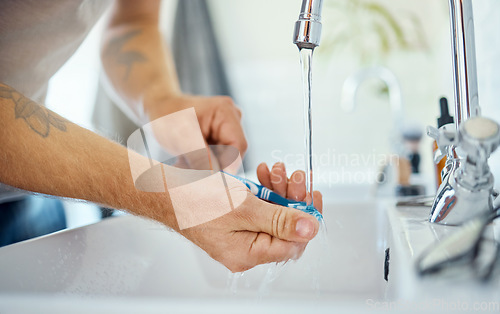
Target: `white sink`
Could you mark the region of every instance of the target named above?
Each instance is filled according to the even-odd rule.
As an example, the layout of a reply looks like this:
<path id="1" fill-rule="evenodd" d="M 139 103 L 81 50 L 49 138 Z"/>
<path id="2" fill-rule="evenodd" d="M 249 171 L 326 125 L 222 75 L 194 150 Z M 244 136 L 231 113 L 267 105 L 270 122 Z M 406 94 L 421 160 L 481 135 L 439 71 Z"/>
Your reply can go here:
<path id="1" fill-rule="evenodd" d="M 324 215 L 328 231 L 328 245 L 320 235 L 311 243 L 300 260 L 288 263 L 274 281 L 266 284 L 266 274 L 272 266 L 263 265 L 247 272 L 236 282 L 237 290 L 228 288 L 229 271 L 185 239 L 154 222 L 131 216 L 116 217 L 88 226 L 62 232 L 5 247 L 0 249 L 0 295 L 18 298 L 32 294 L 66 298 L 120 298 L 125 297 L 127 301 L 150 299 L 169 300 L 181 298 L 196 301 L 219 300 L 223 302 L 264 300 L 271 303 L 284 299 L 291 302 L 335 302 L 339 305 L 347 302 L 351 305 L 364 307 L 366 298 L 378 299 L 383 298 L 386 284 L 384 280 L 384 254 L 388 229 L 384 208 L 372 202 L 343 204 L 330 202 L 326 199 Z"/>

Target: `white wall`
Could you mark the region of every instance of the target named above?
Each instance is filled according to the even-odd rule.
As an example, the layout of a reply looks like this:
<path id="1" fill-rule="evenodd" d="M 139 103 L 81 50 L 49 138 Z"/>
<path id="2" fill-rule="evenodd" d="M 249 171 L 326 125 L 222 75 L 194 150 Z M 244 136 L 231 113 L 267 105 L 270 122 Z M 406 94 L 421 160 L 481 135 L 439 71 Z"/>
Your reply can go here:
<path id="1" fill-rule="evenodd" d="M 244 113 L 244 122 L 250 144 L 248 159 L 251 169 L 262 161 L 273 163 L 277 158 L 286 159 L 290 169 L 303 168 L 303 110 L 300 71 L 297 48 L 291 43 L 293 24 L 297 18 L 301 0 L 209 0 L 217 32 L 235 96 Z M 355 59 L 347 53 L 330 55 L 320 48 L 315 52 L 313 96 L 314 142 L 315 153 L 322 158 L 323 170 L 342 167 L 345 171 L 362 172 L 375 168 L 372 161 L 346 165 L 344 161 L 334 161 L 333 157 L 357 156 L 374 157 L 391 152 L 388 135 L 392 127 L 389 106 L 386 98 L 373 93 L 368 84 L 360 90 L 358 107 L 353 115 L 343 112 L 339 107 L 341 86 L 346 78 L 360 67 Z M 452 100 L 451 66 L 447 1 L 424 0 L 418 1 L 382 0 L 399 12 L 413 12 L 421 19 L 430 48 L 428 52 L 399 53 L 390 58 L 387 65 L 398 77 L 402 86 L 405 108 L 408 117 L 425 125 L 434 123 L 438 113 L 438 99 L 442 94 Z M 99 30 L 94 30 L 80 50 L 51 81 L 48 102 L 51 108 L 82 125 L 90 127 L 90 119 L 99 68 L 98 53 Z M 500 106 L 497 102 L 500 79 L 500 18 L 500 0 L 474 0 L 480 101 L 484 114 L 500 120 Z M 171 27 L 176 0 L 165 0 L 163 8 L 163 28 L 168 31 Z M 432 173 L 429 139 L 425 139 L 421 148 L 424 172 Z M 491 158 L 500 178 L 500 157 L 498 153 Z M 324 16 L 325 34 L 336 21 Z M 67 99 L 73 99 L 70 105 Z"/>
<path id="2" fill-rule="evenodd" d="M 279 157 L 286 160 L 290 169 L 303 168 L 300 158 L 304 154 L 303 135 L 303 116 L 300 68 L 297 48 L 291 42 L 293 26 L 298 16 L 301 0 L 265 0 L 243 1 L 210 0 L 212 12 L 216 19 L 216 26 L 236 98 L 245 115 L 245 124 L 250 142 L 249 163 L 253 168 L 261 161 L 272 163 Z M 364 172 L 376 168 L 374 161 L 349 164 L 332 158 L 340 158 L 345 154 L 377 158 L 381 154 L 390 153 L 389 134 L 392 129 L 391 111 L 387 99 L 376 94 L 369 88 L 361 88 L 358 99 L 358 108 L 351 114 L 340 110 L 340 96 L 343 80 L 360 68 L 356 60 L 349 53 L 329 55 L 320 46 L 315 53 L 313 76 L 313 98 L 314 150 L 323 160 L 317 168 L 318 172 L 326 170 Z M 407 2 L 389 1 L 385 3 L 397 3 L 401 10 L 417 14 L 422 22 L 431 49 L 426 52 L 397 53 L 386 64 L 398 77 L 402 86 L 405 109 L 408 118 L 419 122 L 424 126 L 428 124 L 434 125 L 438 110 L 438 100 L 441 95 L 451 96 L 451 82 L 449 52 L 447 6 L 433 0 Z M 422 149 L 425 170 L 431 171 L 430 141 L 425 138 Z M 333 26 L 334 21 L 323 16 L 324 35 Z"/>

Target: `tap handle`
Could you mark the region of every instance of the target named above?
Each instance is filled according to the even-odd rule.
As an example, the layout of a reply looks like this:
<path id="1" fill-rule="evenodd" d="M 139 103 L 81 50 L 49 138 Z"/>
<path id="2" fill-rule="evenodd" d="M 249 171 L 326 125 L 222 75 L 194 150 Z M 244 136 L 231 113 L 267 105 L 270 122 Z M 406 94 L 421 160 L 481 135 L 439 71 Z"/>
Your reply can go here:
<path id="1" fill-rule="evenodd" d="M 439 136 L 439 130 L 436 128 L 431 126 L 427 126 L 426 132 L 427 130 L 427 135 L 437 141 L 437 140 Z"/>
<path id="2" fill-rule="evenodd" d="M 436 140 L 438 147 L 434 156 L 434 162 L 438 163 L 446 156 L 451 152 L 450 147 L 458 144 L 458 138 L 457 133 L 453 124 L 446 124 L 438 129 L 434 127 L 430 126 L 427 127 L 427 135 Z"/>
<path id="3" fill-rule="evenodd" d="M 500 144 L 500 125 L 496 122 L 490 119 L 483 117 L 474 117 L 463 122 L 460 128 L 460 142 L 461 146 L 467 155 L 467 158 L 473 161 L 481 161 L 486 162 L 492 152 L 496 150 Z"/>

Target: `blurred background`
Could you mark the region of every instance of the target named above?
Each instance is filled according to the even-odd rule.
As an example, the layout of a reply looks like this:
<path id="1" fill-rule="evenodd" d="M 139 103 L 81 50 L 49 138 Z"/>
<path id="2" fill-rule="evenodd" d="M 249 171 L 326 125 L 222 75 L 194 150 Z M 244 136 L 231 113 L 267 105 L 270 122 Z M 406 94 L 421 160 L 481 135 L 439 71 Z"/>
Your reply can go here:
<path id="1" fill-rule="evenodd" d="M 313 58 L 313 138 L 315 161 L 315 184 L 318 189 L 334 190 L 346 185 L 372 185 L 378 169 L 386 156 L 399 153 L 399 132 L 395 127 L 396 122 L 424 131 L 420 146 L 422 180 L 432 185 L 434 181 L 434 167 L 432 161 L 431 140 L 425 136 L 425 126 L 436 126 L 440 97 L 447 96 L 453 114 L 453 90 L 448 5 L 446 0 L 397 1 L 393 0 L 324 0 L 322 41 Z M 289 170 L 304 169 L 304 151 L 303 100 L 298 50 L 292 43 L 292 30 L 300 9 L 301 0 L 206 0 L 181 0 L 186 3 L 205 2 L 217 49 L 227 81 L 228 91 L 243 112 L 243 123 L 250 147 L 245 158 L 245 170 L 252 174 L 260 162 L 284 161 Z M 127 118 L 110 108 L 96 118 L 95 112 L 113 106 L 100 83 L 99 41 L 103 24 L 102 20 L 76 53 L 50 81 L 47 106 L 76 123 L 122 142 L 138 127 L 129 123 L 116 123 Z M 500 121 L 500 106 L 497 102 L 500 82 L 500 2 L 496 0 L 475 0 L 474 4 L 476 46 L 479 88 L 479 101 L 484 115 Z M 394 89 L 375 77 L 361 82 L 352 113 L 342 108 L 343 85 L 347 78 L 376 66 L 385 68 L 396 78 L 401 90 L 402 116 L 394 115 L 389 98 Z M 174 47 L 205 27 L 191 24 L 198 21 L 194 11 L 179 8 L 176 0 L 164 0 L 162 8 L 162 28 L 169 46 Z M 85 224 L 99 219 L 100 214 L 95 206 L 71 202 L 68 227 Z M 497 153 L 489 160 L 498 181 L 500 177 L 500 157 Z M 204 52 L 202 47 L 193 47 L 199 50 L 195 57 Z M 182 24 L 186 29 L 175 28 Z"/>

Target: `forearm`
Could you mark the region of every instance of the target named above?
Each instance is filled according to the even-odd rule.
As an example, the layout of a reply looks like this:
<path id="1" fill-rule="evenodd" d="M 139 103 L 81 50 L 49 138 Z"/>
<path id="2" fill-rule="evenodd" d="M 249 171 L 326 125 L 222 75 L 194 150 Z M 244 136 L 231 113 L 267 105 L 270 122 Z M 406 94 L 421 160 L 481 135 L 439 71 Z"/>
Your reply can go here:
<path id="1" fill-rule="evenodd" d="M 108 25 L 104 33 L 102 45 L 101 56 L 107 77 L 120 97 L 132 110 L 138 116 L 147 115 L 151 105 L 163 103 L 159 100 L 179 95 L 180 91 L 174 64 L 171 56 L 165 45 L 164 40 L 158 28 L 158 21 L 159 1 L 134 1 L 121 0 L 116 2 Z"/>
<path id="2" fill-rule="evenodd" d="M 241 113 L 229 97 L 193 97 L 181 93 L 173 61 L 158 28 L 159 0 L 142 1 L 132 0 L 115 0 L 115 5 L 112 12 L 109 24 L 105 31 L 101 54 L 105 71 L 115 90 L 134 114 L 131 118 L 140 123 L 146 123 L 184 109 L 194 108 L 196 113 L 203 137 L 206 143 L 235 146 L 243 156 L 248 146 L 240 123 Z M 182 142 L 184 138 L 178 138 Z"/>
<path id="3" fill-rule="evenodd" d="M 76 125 L 28 99 L 8 86 L 0 84 L 0 146 L 2 150 L 0 154 L 0 181 L 15 187 L 35 192 L 90 201 L 114 208 L 125 209 L 136 215 L 140 215 L 157 220 L 175 228 L 176 224 L 168 193 L 147 193 L 136 189 L 132 178 L 127 149 L 98 135 Z M 138 155 L 133 155 L 138 159 L 134 162 L 148 162 L 148 160 Z"/>

